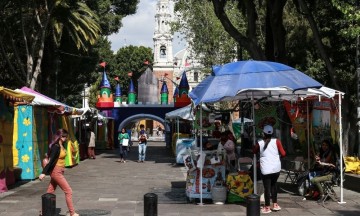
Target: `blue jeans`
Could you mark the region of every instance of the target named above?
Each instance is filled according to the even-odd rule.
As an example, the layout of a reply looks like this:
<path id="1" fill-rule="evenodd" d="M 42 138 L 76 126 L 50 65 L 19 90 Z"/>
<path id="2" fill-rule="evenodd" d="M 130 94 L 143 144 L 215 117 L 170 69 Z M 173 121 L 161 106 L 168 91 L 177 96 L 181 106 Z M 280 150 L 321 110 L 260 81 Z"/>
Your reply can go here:
<path id="1" fill-rule="evenodd" d="M 139 157 L 139 161 L 143 161 L 145 160 L 146 150 L 146 144 L 144 143 L 140 143 L 138 146 Z"/>

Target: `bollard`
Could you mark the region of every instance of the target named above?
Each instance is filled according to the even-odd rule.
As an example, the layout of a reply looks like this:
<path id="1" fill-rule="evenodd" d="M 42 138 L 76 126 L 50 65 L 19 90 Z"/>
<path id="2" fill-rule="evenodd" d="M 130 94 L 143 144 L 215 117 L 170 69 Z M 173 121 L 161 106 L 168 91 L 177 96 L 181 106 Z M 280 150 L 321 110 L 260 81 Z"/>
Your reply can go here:
<path id="1" fill-rule="evenodd" d="M 260 196 L 259 196 L 256 194 L 252 194 L 247 197 L 247 216 L 260 216 Z"/>
<path id="2" fill-rule="evenodd" d="M 55 216 L 56 214 L 56 196 L 55 194 L 47 193 L 42 195 L 42 216 Z"/>
<path id="3" fill-rule="evenodd" d="M 148 193 L 144 195 L 144 216 L 157 216 L 157 200 L 158 198 L 156 194 L 152 193 Z"/>

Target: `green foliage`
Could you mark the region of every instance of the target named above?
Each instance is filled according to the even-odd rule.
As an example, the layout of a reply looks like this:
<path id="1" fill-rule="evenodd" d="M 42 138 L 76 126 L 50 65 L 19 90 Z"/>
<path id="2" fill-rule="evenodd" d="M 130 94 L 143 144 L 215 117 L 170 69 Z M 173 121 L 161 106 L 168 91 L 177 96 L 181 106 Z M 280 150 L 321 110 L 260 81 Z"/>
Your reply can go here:
<path id="1" fill-rule="evenodd" d="M 130 15 L 135 14 L 139 0 L 85 0 L 84 2 L 96 13 L 100 19 L 99 22 L 104 36 L 110 35 L 117 32 L 122 26 L 121 20 L 126 16 Z"/>
<path id="2" fill-rule="evenodd" d="M 237 53 L 236 50 L 237 46 L 235 42 L 224 29 L 214 13 L 213 5 L 207 1 L 194 1 L 190 3 L 185 0 L 178 0 L 175 5 L 175 12 L 179 19 L 172 23 L 171 22 L 172 31 L 179 31 L 184 35 L 193 51 L 191 58 L 198 59 L 206 68 L 216 64 L 222 64 L 228 62 L 237 57 Z M 241 18 L 241 14 L 237 13 L 235 8 L 235 4 L 229 1 L 228 10 L 232 12 L 231 18 L 237 21 L 240 27 L 244 25 Z"/>
<path id="3" fill-rule="evenodd" d="M 55 44 L 58 46 L 60 45 L 62 35 L 64 31 L 66 31 L 66 35 L 71 37 L 77 48 L 87 50 L 90 45 L 94 45 L 100 35 L 101 31 L 99 23 L 99 19 L 95 13 L 88 6 L 82 2 L 78 1 L 66 0 L 60 1 L 58 0 L 52 14 L 51 24 L 52 32 L 54 39 Z"/>
<path id="4" fill-rule="evenodd" d="M 101 73 L 97 66 L 99 62 L 106 61 L 110 67 L 106 70 L 115 71 L 113 60 L 114 56 L 109 41 L 104 37 L 100 37 L 101 30 L 103 35 L 109 35 L 118 31 L 121 26 L 121 19 L 127 15 L 135 13 L 139 0 L 90 0 L 80 1 L 68 0 L 42 1 L 38 2 L 30 1 L 15 1 L 5 0 L 0 2 L 0 29 L 1 33 L 0 38 L 1 49 L 0 56 L 0 84 L 13 89 L 28 86 L 36 71 L 40 72 L 36 79 L 36 90 L 71 106 L 82 107 L 83 88 L 86 83 L 91 84 L 95 82 Z M 38 55 L 44 53 L 43 57 Z M 40 69 L 36 68 L 38 64 Z"/>
<path id="5" fill-rule="evenodd" d="M 346 0 L 348 1 L 340 0 L 331 0 L 332 3 L 335 8 L 343 13 L 343 20 L 340 21 L 342 22 L 346 22 L 346 23 L 348 27 L 341 29 L 339 33 L 345 36 L 355 38 L 360 35 L 360 4 L 358 0 Z"/>
<path id="6" fill-rule="evenodd" d="M 137 81 L 142 74 L 145 70 L 147 66 L 143 63 L 147 60 L 151 63 L 153 62 L 153 56 L 152 49 L 148 47 L 140 46 L 139 47 L 135 46 L 128 46 L 119 49 L 115 55 L 114 66 L 116 69 L 109 74 L 113 77 L 110 81 L 113 87 L 115 85 L 115 81 L 112 79 L 117 76 L 119 78 L 122 91 L 123 94 L 127 95 L 129 85 L 129 81 L 128 72 L 132 72 L 132 79 L 136 87 L 137 85 Z"/>

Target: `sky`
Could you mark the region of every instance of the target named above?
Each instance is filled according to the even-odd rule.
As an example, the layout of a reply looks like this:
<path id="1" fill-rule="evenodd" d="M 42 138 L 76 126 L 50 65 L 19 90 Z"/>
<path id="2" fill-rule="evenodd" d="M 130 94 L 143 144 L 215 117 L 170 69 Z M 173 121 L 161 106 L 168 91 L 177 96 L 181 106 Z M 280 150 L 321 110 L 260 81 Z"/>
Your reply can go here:
<path id="1" fill-rule="evenodd" d="M 120 48 L 126 46 L 132 45 L 137 46 L 144 46 L 149 47 L 153 49 L 153 37 L 155 25 L 155 18 L 156 6 L 157 0 L 140 0 L 140 3 L 138 4 L 136 14 L 125 17 L 122 21 L 123 25 L 120 29 L 118 33 L 110 35 L 109 39 L 111 42 L 111 48 L 115 53 Z M 173 41 L 173 53 L 176 53 L 185 47 L 185 42 L 181 40 L 181 36 L 175 33 Z"/>

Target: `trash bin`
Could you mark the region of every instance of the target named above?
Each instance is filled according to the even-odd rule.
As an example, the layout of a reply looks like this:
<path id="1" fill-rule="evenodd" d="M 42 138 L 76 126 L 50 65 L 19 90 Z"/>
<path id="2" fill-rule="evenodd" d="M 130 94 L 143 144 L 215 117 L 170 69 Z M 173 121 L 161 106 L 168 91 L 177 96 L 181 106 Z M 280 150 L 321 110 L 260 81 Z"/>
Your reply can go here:
<path id="1" fill-rule="evenodd" d="M 259 196 L 256 194 L 252 194 L 247 197 L 246 205 L 247 203 L 247 216 L 260 216 L 260 196 Z"/>

